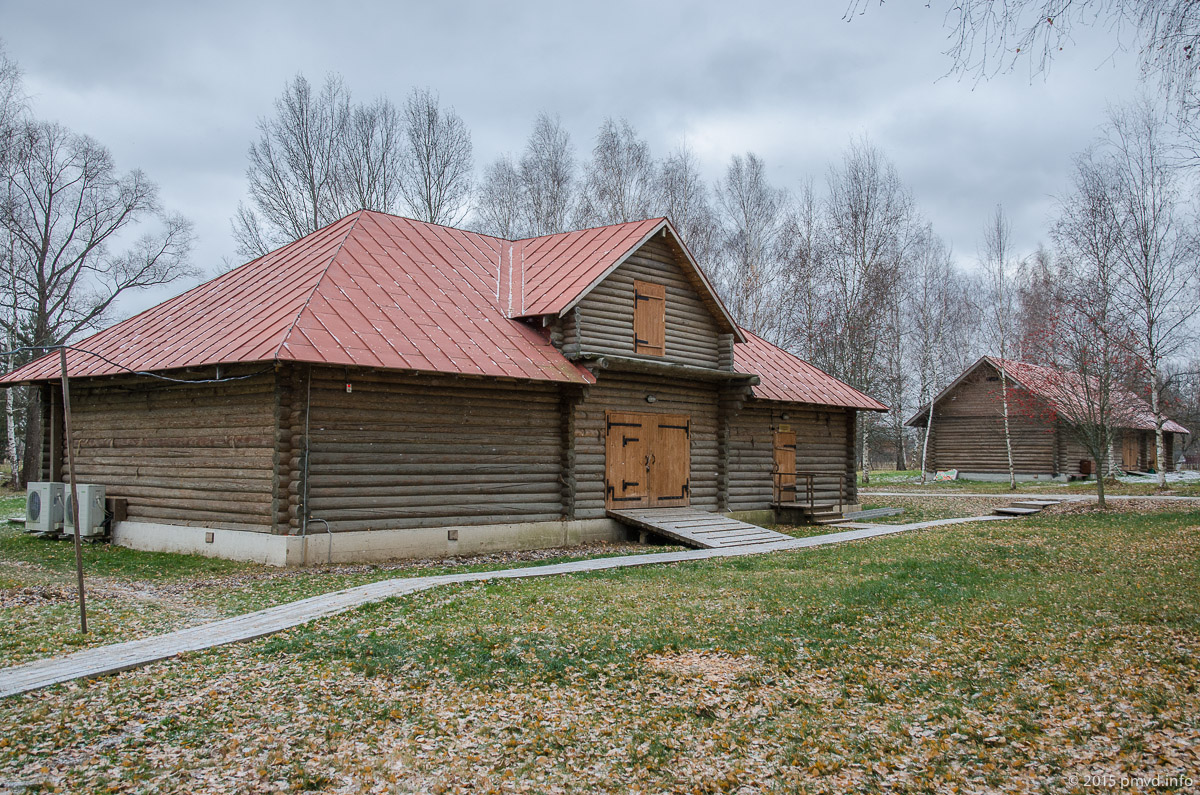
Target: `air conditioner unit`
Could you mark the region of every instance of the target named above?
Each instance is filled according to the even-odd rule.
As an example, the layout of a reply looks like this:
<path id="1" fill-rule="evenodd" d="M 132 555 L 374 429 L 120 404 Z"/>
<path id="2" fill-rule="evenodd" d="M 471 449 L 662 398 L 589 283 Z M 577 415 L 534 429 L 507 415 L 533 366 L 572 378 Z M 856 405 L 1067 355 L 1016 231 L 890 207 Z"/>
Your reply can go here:
<path id="1" fill-rule="evenodd" d="M 31 533 L 53 533 L 62 527 L 64 520 L 64 484 L 60 482 L 29 482 L 27 486 L 26 520 L 25 529 Z"/>
<path id="2" fill-rule="evenodd" d="M 105 507 L 105 489 L 104 485 L 88 484 L 76 484 L 79 501 L 79 515 L 82 538 L 104 535 Z M 71 490 L 68 485 L 64 490 L 65 532 L 74 535 L 74 519 L 71 507 Z"/>

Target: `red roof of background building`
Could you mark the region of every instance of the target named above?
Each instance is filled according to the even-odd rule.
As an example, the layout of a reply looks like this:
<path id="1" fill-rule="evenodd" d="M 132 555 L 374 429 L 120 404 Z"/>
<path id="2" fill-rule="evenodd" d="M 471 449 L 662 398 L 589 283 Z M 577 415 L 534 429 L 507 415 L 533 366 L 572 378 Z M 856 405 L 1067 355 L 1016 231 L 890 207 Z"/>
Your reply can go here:
<path id="1" fill-rule="evenodd" d="M 1048 403 L 1056 412 L 1067 417 L 1072 415 L 1071 404 L 1079 405 L 1079 396 L 1086 394 L 1081 377 L 1077 374 L 1058 370 L 1050 367 L 1012 360 L 984 357 L 995 366 L 1003 368 L 1004 372 L 1027 390 Z M 1111 388 L 1111 399 L 1117 427 L 1141 430 L 1154 430 L 1156 426 L 1151 406 L 1133 393 L 1119 386 Z M 1164 424 L 1164 431 L 1188 434 L 1188 429 L 1168 418 Z"/>
<path id="2" fill-rule="evenodd" d="M 735 371 L 759 375 L 760 383 L 752 388 L 754 397 L 766 400 L 835 406 L 872 411 L 888 411 L 887 406 L 743 328 L 747 343 L 734 345 Z"/>

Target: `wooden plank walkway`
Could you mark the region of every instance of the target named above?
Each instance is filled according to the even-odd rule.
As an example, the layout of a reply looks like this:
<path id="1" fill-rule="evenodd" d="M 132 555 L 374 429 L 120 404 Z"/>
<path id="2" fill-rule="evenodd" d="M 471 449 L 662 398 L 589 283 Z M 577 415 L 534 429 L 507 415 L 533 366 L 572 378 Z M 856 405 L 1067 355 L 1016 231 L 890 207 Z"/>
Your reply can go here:
<path id="1" fill-rule="evenodd" d="M 691 508 L 641 508 L 634 509 L 608 510 L 608 516 L 620 522 L 642 530 L 647 530 L 690 547 L 701 549 L 713 549 L 734 547 L 747 545 L 790 541 L 792 537 L 755 525 L 728 518 L 719 514 Z"/>
<path id="2" fill-rule="evenodd" d="M 784 541 L 728 547 L 592 559 L 524 568 L 383 580 L 149 638 L 88 649 L 67 655 L 0 669 L 0 698 L 11 696 L 74 680 L 111 674 L 163 660 L 188 652 L 262 637 L 367 604 L 448 584 L 549 576 L 750 555 L 828 545 L 946 525 L 1006 519 L 998 516 L 979 516 L 901 525 L 884 525 L 802 538 L 784 537 Z"/>

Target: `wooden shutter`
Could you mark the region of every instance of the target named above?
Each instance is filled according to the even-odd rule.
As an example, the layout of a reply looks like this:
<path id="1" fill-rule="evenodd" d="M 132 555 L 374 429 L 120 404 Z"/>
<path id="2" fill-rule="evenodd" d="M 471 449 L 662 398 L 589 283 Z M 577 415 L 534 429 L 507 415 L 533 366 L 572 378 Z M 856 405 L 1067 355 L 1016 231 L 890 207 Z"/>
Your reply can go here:
<path id="1" fill-rule="evenodd" d="M 662 356 L 665 352 L 665 289 L 663 285 L 635 280 L 634 343 L 634 352 L 638 354 Z"/>

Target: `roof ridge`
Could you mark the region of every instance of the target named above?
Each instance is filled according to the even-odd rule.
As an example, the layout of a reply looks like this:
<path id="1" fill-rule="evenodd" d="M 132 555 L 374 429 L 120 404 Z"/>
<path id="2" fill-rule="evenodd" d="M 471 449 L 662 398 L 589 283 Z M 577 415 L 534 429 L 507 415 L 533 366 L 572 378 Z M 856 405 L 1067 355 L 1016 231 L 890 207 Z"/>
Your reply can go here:
<path id="1" fill-rule="evenodd" d="M 600 229 L 610 228 L 645 223 L 650 221 L 659 222 L 665 220 L 670 220 L 665 216 L 654 216 L 640 219 L 622 222 L 607 224 L 599 224 L 592 226 L 541 235 L 535 235 L 510 241 L 514 243 L 520 243 L 563 235 L 585 232 Z"/>
<path id="2" fill-rule="evenodd" d="M 364 209 L 358 211 L 354 218 L 350 223 L 342 239 L 315 281 L 304 303 L 296 314 L 275 350 L 272 358 L 277 362 L 280 358 L 280 354 L 295 329 L 300 318 L 308 308 L 320 285 L 328 274 L 332 265 L 345 246 L 347 241 L 361 219 L 363 214 L 369 211 Z"/>

